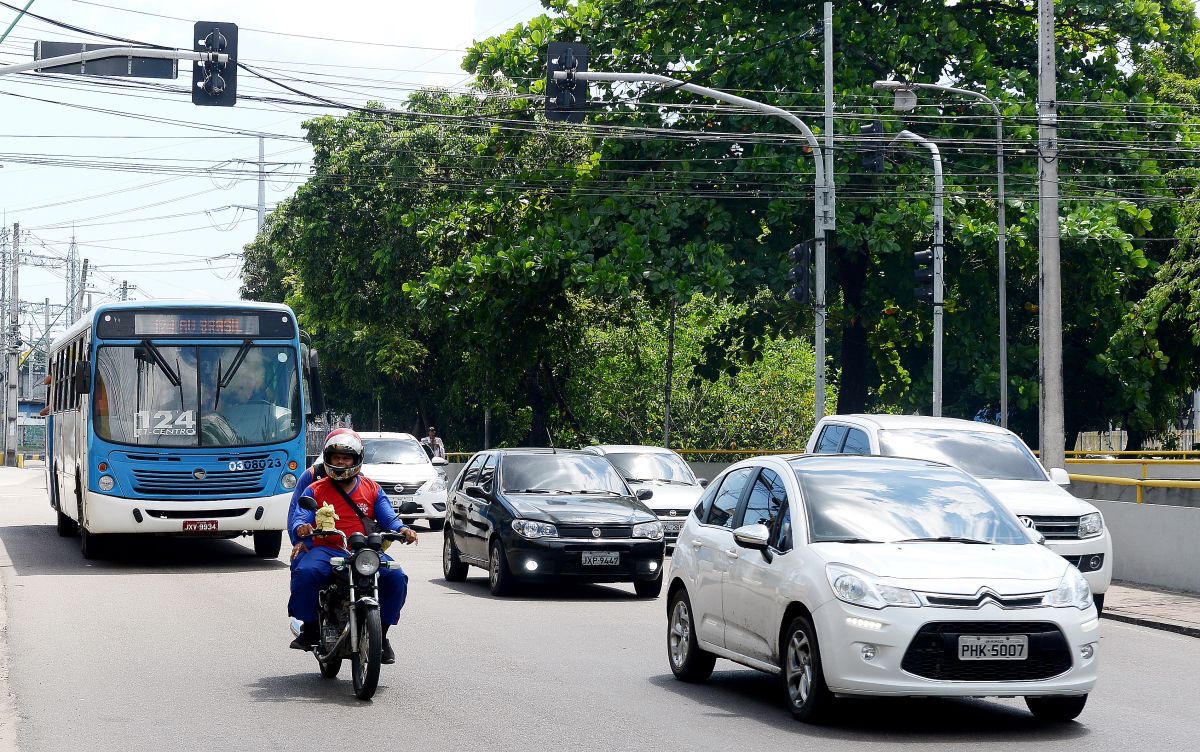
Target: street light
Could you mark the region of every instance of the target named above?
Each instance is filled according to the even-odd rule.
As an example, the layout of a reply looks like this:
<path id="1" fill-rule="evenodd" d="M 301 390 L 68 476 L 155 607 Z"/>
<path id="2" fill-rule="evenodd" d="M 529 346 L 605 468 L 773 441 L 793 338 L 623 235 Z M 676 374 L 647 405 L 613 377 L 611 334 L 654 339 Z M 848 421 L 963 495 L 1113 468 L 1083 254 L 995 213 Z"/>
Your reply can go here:
<path id="1" fill-rule="evenodd" d="M 998 193 L 998 282 L 1000 385 L 1000 407 L 1001 425 L 1007 429 L 1008 422 L 1007 310 L 1006 293 L 1006 237 L 1003 134 L 1002 114 L 996 102 L 983 94 L 969 90 L 935 84 L 916 83 L 890 80 L 873 82 L 874 89 L 894 92 L 894 111 L 907 112 L 915 108 L 918 101 L 914 90 L 922 89 L 976 98 L 990 105 L 996 117 L 996 150 Z"/>
<path id="2" fill-rule="evenodd" d="M 923 146 L 929 150 L 933 159 L 934 182 L 933 290 L 934 340 L 933 367 L 933 399 L 932 416 L 941 418 L 943 397 L 942 384 L 943 311 L 944 293 L 943 275 L 944 265 L 943 238 L 943 176 L 942 163 L 939 150 L 936 144 L 917 134 L 903 129 L 895 136 L 888 148 L 903 140 L 913 142 Z"/>

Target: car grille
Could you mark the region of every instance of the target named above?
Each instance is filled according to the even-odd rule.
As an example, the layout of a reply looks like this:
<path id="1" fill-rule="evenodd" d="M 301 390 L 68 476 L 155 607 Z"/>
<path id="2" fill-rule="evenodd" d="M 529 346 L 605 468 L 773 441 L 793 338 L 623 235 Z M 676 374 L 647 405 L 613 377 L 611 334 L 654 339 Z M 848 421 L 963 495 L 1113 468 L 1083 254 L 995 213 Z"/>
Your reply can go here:
<path id="1" fill-rule="evenodd" d="M 259 495 L 265 490 L 264 470 L 250 470 L 230 471 L 226 469 L 210 469 L 204 464 L 212 464 L 211 457 L 191 464 L 186 458 L 170 458 L 179 469 L 137 468 L 133 470 L 133 492 L 144 495 L 197 497 L 202 496 Z M 269 454 L 216 458 L 216 464 L 223 467 L 236 460 L 267 460 Z M 130 459 L 145 462 L 152 458 L 156 461 L 163 461 L 161 457 L 130 455 Z M 193 476 L 193 471 L 198 468 L 203 468 L 206 474 L 200 480 Z"/>
<path id="2" fill-rule="evenodd" d="M 684 510 L 665 508 L 656 508 L 651 510 L 655 515 L 666 520 L 678 519 L 681 522 L 687 518 L 691 510 Z"/>
<path id="3" fill-rule="evenodd" d="M 1025 594 L 1010 596 L 1003 596 L 989 592 L 972 595 L 922 594 L 923 599 L 931 606 L 947 608 L 961 608 L 974 609 L 979 608 L 986 603 L 991 602 L 1007 609 L 1038 607 L 1042 605 L 1043 595 L 1039 594 Z"/>
<path id="4" fill-rule="evenodd" d="M 994 682 L 1044 680 L 1064 673 L 1072 667 L 1071 653 L 1065 637 L 1055 624 L 1041 622 L 987 622 L 937 622 L 924 625 L 910 643 L 901 665 L 903 670 L 921 677 L 938 680 Z M 1029 655 L 1025 661 L 959 661 L 958 656 L 958 636 L 963 635 L 992 635 L 1021 634 L 1029 636 Z"/>
<path id="5" fill-rule="evenodd" d="M 557 525 L 560 538 L 584 538 L 615 539 L 632 537 L 632 528 L 628 526 L 598 525 Z M 601 532 L 598 536 L 592 533 L 597 529 Z"/>
<path id="6" fill-rule="evenodd" d="M 384 485 L 383 488 L 388 492 L 403 495 L 410 495 L 414 494 L 424 485 L 424 481 L 418 481 L 416 482 L 389 484 Z"/>
<path id="7" fill-rule="evenodd" d="M 1079 538 L 1079 518 L 1074 516 L 1046 516 L 1024 515 L 1033 522 L 1036 530 L 1044 535 L 1047 540 L 1073 540 Z"/>

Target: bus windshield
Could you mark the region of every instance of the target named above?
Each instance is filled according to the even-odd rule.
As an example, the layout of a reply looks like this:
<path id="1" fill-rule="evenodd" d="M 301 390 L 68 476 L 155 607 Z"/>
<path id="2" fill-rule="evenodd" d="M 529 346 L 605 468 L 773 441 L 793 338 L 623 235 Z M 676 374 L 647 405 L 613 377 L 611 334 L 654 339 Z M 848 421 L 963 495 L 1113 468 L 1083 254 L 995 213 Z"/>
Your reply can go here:
<path id="1" fill-rule="evenodd" d="M 179 345 L 146 341 L 138 345 L 103 346 L 98 350 L 92 412 L 97 436 L 110 441 L 143 446 L 185 446 L 230 447 L 282 442 L 298 437 L 304 422 L 295 349 L 287 346 L 259 346 L 248 342 L 239 346 Z"/>

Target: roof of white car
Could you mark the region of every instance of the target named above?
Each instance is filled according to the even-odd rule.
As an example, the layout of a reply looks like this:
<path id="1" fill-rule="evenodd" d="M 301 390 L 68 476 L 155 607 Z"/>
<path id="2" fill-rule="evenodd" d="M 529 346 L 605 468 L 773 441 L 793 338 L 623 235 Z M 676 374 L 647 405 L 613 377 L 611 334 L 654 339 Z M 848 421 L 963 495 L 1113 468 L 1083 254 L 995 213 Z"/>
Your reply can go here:
<path id="1" fill-rule="evenodd" d="M 828 420 L 846 419 L 867 424 L 872 424 L 880 430 L 899 429 L 933 429 L 949 431 L 964 431 L 1002 433 L 1008 433 L 1006 429 L 993 424 L 953 418 L 911 415 L 870 414 L 827 415 Z"/>
<path id="2" fill-rule="evenodd" d="M 360 432 L 357 434 L 364 439 L 404 439 L 416 441 L 415 437 L 411 434 L 407 433 L 389 432 Z"/>
<path id="3" fill-rule="evenodd" d="M 585 451 L 590 450 L 597 450 L 602 454 L 617 453 L 665 454 L 674 454 L 673 450 L 663 447 L 644 445 L 594 445 L 585 448 Z"/>

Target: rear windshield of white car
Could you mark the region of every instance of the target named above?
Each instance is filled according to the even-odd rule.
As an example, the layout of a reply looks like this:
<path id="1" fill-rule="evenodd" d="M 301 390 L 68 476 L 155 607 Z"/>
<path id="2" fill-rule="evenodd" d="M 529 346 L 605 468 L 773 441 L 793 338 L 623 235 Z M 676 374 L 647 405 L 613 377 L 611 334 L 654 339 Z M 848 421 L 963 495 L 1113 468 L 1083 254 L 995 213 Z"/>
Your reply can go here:
<path id="1" fill-rule="evenodd" d="M 863 458 L 862 459 L 810 460 L 792 463 L 802 492 L 811 542 L 887 543 L 905 541 L 937 541 L 1009 545 L 1030 544 L 1031 540 L 1016 518 L 976 481 L 955 468 L 908 460 Z"/>
<path id="2" fill-rule="evenodd" d="M 978 478 L 1005 480 L 1029 480 L 1046 481 L 1046 476 L 1037 461 L 1016 435 L 985 432 L 963 431 L 942 431 L 931 429 L 891 429 L 879 431 L 880 454 L 896 457 L 907 457 L 930 460 L 955 466 Z"/>
<path id="3" fill-rule="evenodd" d="M 611 453 L 604 455 L 628 482 L 664 481 L 670 483 L 693 485 L 695 481 L 691 471 L 683 460 L 675 454 L 657 453 Z"/>
<path id="4" fill-rule="evenodd" d="M 429 457 L 416 440 L 406 439 L 365 439 L 364 444 L 364 464 L 429 464 Z"/>

